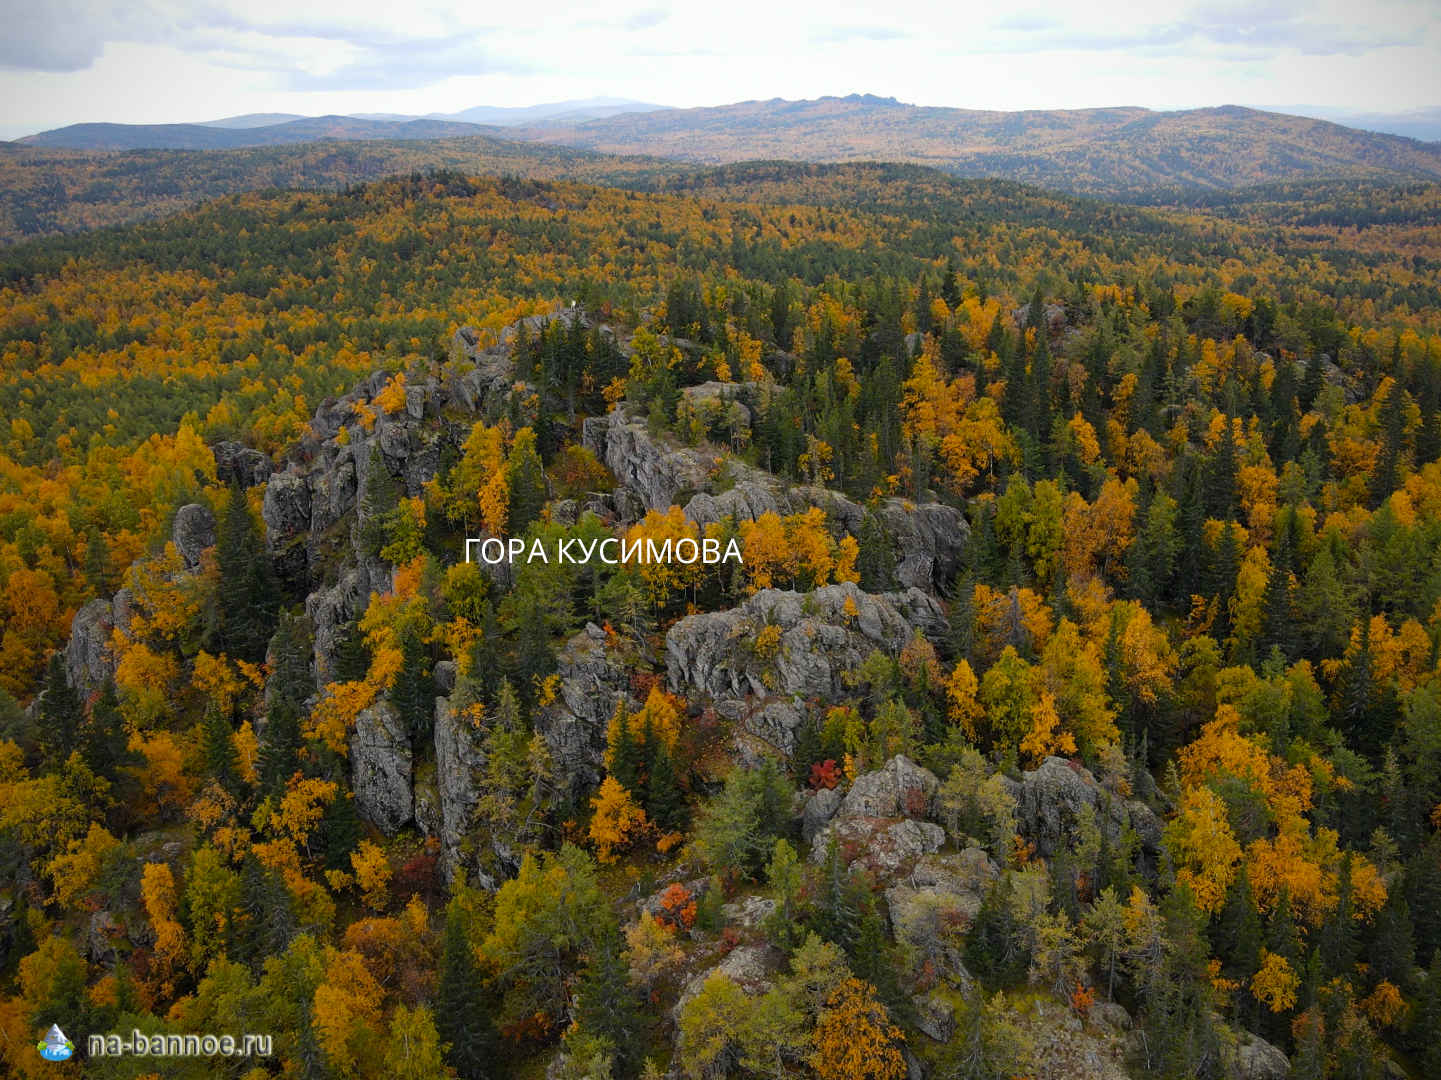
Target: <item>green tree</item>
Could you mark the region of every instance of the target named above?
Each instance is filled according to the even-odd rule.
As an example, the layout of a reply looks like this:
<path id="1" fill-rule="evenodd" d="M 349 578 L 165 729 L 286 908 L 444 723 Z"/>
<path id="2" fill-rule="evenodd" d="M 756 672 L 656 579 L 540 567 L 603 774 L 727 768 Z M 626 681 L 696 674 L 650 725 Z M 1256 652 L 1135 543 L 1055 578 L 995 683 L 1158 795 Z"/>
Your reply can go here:
<path id="1" fill-rule="evenodd" d="M 436 995 L 436 1022 L 445 1061 L 461 1080 L 488 1080 L 498 1048 L 497 1036 L 490 1018 L 492 1009 L 474 947 L 469 936 L 470 915 L 458 899 L 453 899 L 446 908 Z"/>

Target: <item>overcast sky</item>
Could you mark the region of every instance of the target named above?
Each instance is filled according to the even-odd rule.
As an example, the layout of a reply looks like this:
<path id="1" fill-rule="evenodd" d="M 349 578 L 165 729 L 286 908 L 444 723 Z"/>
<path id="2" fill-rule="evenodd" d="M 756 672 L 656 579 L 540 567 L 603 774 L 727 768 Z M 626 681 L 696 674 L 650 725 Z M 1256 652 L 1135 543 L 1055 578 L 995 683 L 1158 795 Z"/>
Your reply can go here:
<path id="1" fill-rule="evenodd" d="M 214 0 L 200 5 L 160 0 L 0 0 L 0 138 L 80 121 L 157 122 L 201 121 L 239 113 L 448 112 L 479 104 L 516 105 L 605 95 L 687 107 L 760 98 L 872 92 L 922 104 L 1005 109 L 1136 105 L 1169 108 L 1222 104 L 1331 106 L 1353 112 L 1398 112 L 1441 105 L 1441 0 L 1233 0 L 1049 3 L 828 2 L 788 6 L 773 0 L 713 0 L 703 4 L 642 0 L 609 4 L 364 0 L 322 5 L 289 0 Z"/>

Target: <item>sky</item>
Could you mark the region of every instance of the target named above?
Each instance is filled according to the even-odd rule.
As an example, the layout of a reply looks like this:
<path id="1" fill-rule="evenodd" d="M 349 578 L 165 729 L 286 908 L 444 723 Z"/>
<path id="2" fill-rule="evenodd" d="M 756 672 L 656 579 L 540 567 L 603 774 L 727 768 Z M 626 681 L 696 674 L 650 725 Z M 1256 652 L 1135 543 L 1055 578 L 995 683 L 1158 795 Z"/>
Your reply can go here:
<path id="1" fill-rule="evenodd" d="M 1225 0 L 1014 4 L 896 0 L 789 5 L 773 0 L 690 3 L 641 0 L 604 4 L 551 0 L 543 4 L 370 0 L 317 5 L 299 0 L 0 0 L 0 139 L 85 120 L 140 123 L 195 122 L 244 113 L 450 112 L 477 105 L 515 105 L 604 96 L 686 107 L 774 97 L 805 98 L 865 91 L 919 104 L 996 109 L 1059 108 L 1135 105 L 1164 109 L 1226 104 L 1320 107 L 1347 113 L 1397 113 L 1441 106 L 1441 0 Z"/>

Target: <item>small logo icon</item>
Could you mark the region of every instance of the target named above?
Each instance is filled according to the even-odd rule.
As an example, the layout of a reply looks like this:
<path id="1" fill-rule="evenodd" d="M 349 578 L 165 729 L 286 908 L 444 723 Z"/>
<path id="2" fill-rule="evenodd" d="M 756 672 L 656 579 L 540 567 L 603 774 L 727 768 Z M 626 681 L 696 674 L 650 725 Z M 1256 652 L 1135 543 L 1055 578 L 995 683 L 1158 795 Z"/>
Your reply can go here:
<path id="1" fill-rule="evenodd" d="M 69 1059 L 74 1053 L 75 1048 L 73 1043 L 68 1039 L 58 1025 L 52 1024 L 46 1034 L 44 1040 L 37 1044 L 37 1048 L 41 1056 L 47 1060 L 54 1061 L 64 1061 Z"/>

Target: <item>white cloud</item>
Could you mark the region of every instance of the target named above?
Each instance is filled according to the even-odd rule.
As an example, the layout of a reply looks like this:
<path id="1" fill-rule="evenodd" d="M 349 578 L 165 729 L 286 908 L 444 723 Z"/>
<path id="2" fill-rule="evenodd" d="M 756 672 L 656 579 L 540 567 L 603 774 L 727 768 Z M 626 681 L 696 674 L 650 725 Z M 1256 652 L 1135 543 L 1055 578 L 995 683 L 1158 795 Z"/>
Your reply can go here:
<path id="1" fill-rule="evenodd" d="M 605 94 L 686 106 L 759 98 L 871 92 L 926 104 L 997 108 L 1308 102 L 1357 110 L 1399 110 L 1441 104 L 1441 35 L 1433 0 L 1376 0 L 1360 13 L 1355 3 L 1218 0 L 1012 5 L 1001 10 L 910 0 L 831 3 L 822 10 L 761 0 L 693 4 L 637 0 L 598 11 L 594 4 L 562 0 L 529 10 L 512 3 L 360 0 L 343 5 L 274 0 L 208 0 L 200 5 L 171 0 L 0 0 L 0 127 L 42 127 L 93 119 L 157 122 L 248 112 L 451 111 L 477 104 L 516 104 Z"/>

